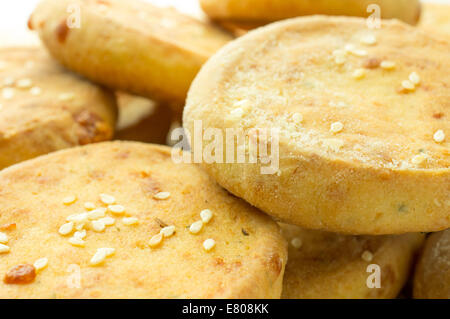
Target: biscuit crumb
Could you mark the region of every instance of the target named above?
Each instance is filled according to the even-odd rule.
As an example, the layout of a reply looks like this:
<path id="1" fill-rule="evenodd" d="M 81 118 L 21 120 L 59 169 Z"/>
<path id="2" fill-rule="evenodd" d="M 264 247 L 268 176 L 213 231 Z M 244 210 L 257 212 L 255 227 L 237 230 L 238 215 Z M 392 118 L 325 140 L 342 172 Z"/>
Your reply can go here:
<path id="1" fill-rule="evenodd" d="M 36 276 L 36 271 L 34 266 L 29 264 L 21 264 L 16 266 L 15 266 L 8 271 L 3 280 L 5 284 L 27 284 L 33 282 Z"/>

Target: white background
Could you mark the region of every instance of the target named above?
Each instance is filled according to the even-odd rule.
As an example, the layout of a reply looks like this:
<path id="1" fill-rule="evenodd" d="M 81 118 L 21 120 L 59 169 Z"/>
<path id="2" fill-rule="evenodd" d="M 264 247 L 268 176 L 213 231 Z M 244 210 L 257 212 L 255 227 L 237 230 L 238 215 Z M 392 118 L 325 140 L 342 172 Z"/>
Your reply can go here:
<path id="1" fill-rule="evenodd" d="M 30 44 L 39 43 L 34 33 L 28 31 L 26 27 L 29 15 L 32 12 L 39 0 L 0 0 L 0 46 L 7 46 L 23 44 Z M 193 15 L 198 17 L 202 15 L 201 11 L 198 4 L 198 0 L 146 0 L 159 5 L 168 6 L 173 6 L 185 13 Z M 450 0 L 428 0 L 428 2 L 438 2 L 450 4 Z"/>

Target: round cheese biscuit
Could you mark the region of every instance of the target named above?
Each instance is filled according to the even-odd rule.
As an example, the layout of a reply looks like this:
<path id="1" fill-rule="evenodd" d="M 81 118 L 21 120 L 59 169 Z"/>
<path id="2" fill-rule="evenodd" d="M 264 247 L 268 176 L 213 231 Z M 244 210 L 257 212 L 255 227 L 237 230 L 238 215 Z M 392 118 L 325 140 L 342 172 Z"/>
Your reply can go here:
<path id="1" fill-rule="evenodd" d="M 171 148 L 134 142 L 104 142 L 57 152 L 15 165 L 0 172 L 0 228 L 2 244 L 0 248 L 0 297 L 9 298 L 280 298 L 283 274 L 287 256 L 287 246 L 278 226 L 271 218 L 225 191 L 197 166 L 192 164 L 175 164 L 172 159 Z"/>
<path id="2" fill-rule="evenodd" d="M 413 293 L 414 298 L 421 299 L 450 299 L 450 229 L 444 231 L 431 234 L 427 240 L 421 256 L 418 263 L 415 273 Z"/>
<path id="3" fill-rule="evenodd" d="M 25 160 L 57 150 L 111 139 L 113 135 L 117 112 L 114 97 L 110 93 L 79 77 L 69 72 L 53 61 L 44 50 L 39 48 L 19 47 L 0 49 L 0 169 Z"/>
<path id="4" fill-rule="evenodd" d="M 213 19 L 251 21 L 265 21 L 269 22 L 299 16 L 320 14 L 329 15 L 335 15 L 367 17 L 372 16 L 376 18 L 391 19 L 396 18 L 411 24 L 415 24 L 418 20 L 420 16 L 420 0 L 361 0 L 294 0 L 201 0 L 200 2 L 204 11 Z"/>
<path id="5" fill-rule="evenodd" d="M 384 20 L 381 29 L 368 29 L 363 18 L 314 16 L 278 22 L 251 32 L 227 45 L 207 62 L 192 84 L 184 112 L 183 124 L 190 134 L 194 157 L 198 163 L 200 159 L 210 175 L 231 192 L 280 220 L 306 228 L 353 234 L 393 234 L 442 230 L 450 227 L 450 206 L 445 204 L 450 194 L 450 87 L 449 61 L 450 43 L 428 36 L 420 30 L 397 21 Z M 248 139 L 240 141 L 226 139 L 213 158 L 199 158 L 215 145 L 211 138 L 216 131 L 228 136 L 227 129 L 234 129 Z M 234 147 L 242 156 L 238 158 L 229 156 L 228 149 Z"/>
<path id="6" fill-rule="evenodd" d="M 175 102 L 179 105 L 184 105 L 185 97 L 191 82 L 202 65 L 215 51 L 231 40 L 231 36 L 205 23 L 181 14 L 170 8 L 162 8 L 137 0 L 124 1 L 118 0 L 45 0 L 40 3 L 30 18 L 29 27 L 38 31 L 41 38 L 53 56 L 70 69 L 82 74 L 92 80 L 117 90 L 122 90 L 162 101 Z"/>
<path id="7" fill-rule="evenodd" d="M 407 280 L 410 272 L 414 257 L 424 240 L 424 235 L 417 233 L 393 236 L 360 236 L 342 235 L 321 231 L 307 230 L 296 226 L 281 224 L 282 230 L 289 243 L 288 258 L 284 277 L 282 298 L 291 299 L 375 299 L 396 298 Z"/>

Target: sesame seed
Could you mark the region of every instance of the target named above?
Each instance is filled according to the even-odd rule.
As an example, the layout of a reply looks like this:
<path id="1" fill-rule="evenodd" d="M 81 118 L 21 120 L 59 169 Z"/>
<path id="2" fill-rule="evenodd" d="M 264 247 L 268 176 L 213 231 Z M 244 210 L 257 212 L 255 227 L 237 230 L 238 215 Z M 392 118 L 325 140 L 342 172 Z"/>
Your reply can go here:
<path id="1" fill-rule="evenodd" d="M 2 244 L 0 244 L 0 253 L 6 253 L 10 251 L 10 247 L 6 245 Z"/>
<path id="2" fill-rule="evenodd" d="M 241 108 L 239 107 L 234 109 L 230 112 L 230 116 L 234 118 L 241 118 L 244 114 L 244 110 Z"/>
<path id="3" fill-rule="evenodd" d="M 368 45 L 373 45 L 377 43 L 377 40 L 375 36 L 373 35 L 364 35 L 360 40 L 361 43 Z"/>
<path id="4" fill-rule="evenodd" d="M 369 262 L 373 260 L 373 255 L 370 251 L 366 250 L 367 251 L 364 251 L 362 255 L 361 256 L 361 257 L 364 261 Z"/>
<path id="5" fill-rule="evenodd" d="M 439 130 L 435 132 L 433 136 L 434 141 L 438 143 L 442 143 L 445 139 L 445 134 L 443 130 Z"/>
<path id="6" fill-rule="evenodd" d="M 69 222 L 64 224 L 59 228 L 59 234 L 63 235 L 67 235 L 71 233 L 73 229 L 74 224 L 73 222 Z"/>
<path id="7" fill-rule="evenodd" d="M 12 88 L 5 88 L 2 90 L 2 94 L 3 98 L 8 100 L 13 98 L 15 93 L 14 89 Z"/>
<path id="8" fill-rule="evenodd" d="M 99 248 L 91 259 L 90 261 L 90 265 L 95 266 L 101 264 L 106 258 L 115 253 L 115 249 L 113 248 Z"/>
<path id="9" fill-rule="evenodd" d="M 334 50 L 332 53 L 333 56 L 345 56 L 347 52 L 344 50 L 336 49 L 338 50 Z"/>
<path id="10" fill-rule="evenodd" d="M 79 223 L 75 225 L 75 229 L 78 231 L 82 230 L 85 226 L 85 225 L 84 221 L 83 223 Z"/>
<path id="11" fill-rule="evenodd" d="M 24 78 L 26 79 L 21 79 L 17 81 L 16 85 L 18 88 L 27 89 L 25 88 L 30 88 L 32 85 L 32 80 L 28 78 Z"/>
<path id="12" fill-rule="evenodd" d="M 402 83 L 402 87 L 408 90 L 413 91 L 415 89 L 415 85 L 409 80 L 404 80 Z"/>
<path id="13" fill-rule="evenodd" d="M 358 69 L 357 69 L 353 72 L 352 77 L 356 79 L 363 79 L 361 78 L 365 77 L 366 73 L 367 73 L 365 69 L 360 68 Z"/>
<path id="14" fill-rule="evenodd" d="M 303 243 L 301 239 L 297 237 L 291 240 L 291 244 L 294 248 L 298 249 L 301 248 L 301 247 Z"/>
<path id="15" fill-rule="evenodd" d="M 106 209 L 102 207 L 103 208 L 98 208 L 91 211 L 87 213 L 87 218 L 90 220 L 95 220 L 104 217 L 106 213 Z"/>
<path id="16" fill-rule="evenodd" d="M 105 217 L 98 220 L 102 222 L 106 225 L 104 226 L 110 226 L 114 224 L 115 223 L 115 219 L 111 217 Z"/>
<path id="17" fill-rule="evenodd" d="M 137 218 L 133 217 L 126 217 L 122 219 L 122 223 L 126 225 L 134 225 L 139 223 L 139 220 Z"/>
<path id="18" fill-rule="evenodd" d="M 114 214 L 122 214 L 126 211 L 125 210 L 124 206 L 120 205 L 109 205 L 108 208 L 109 211 Z"/>
<path id="19" fill-rule="evenodd" d="M 85 241 L 82 239 L 78 237 L 73 237 L 69 238 L 69 243 L 73 245 L 74 246 L 84 247 L 85 245 Z"/>
<path id="20" fill-rule="evenodd" d="M 164 237 L 168 237 L 172 236 L 175 232 L 175 226 L 171 225 L 172 226 L 169 226 L 162 228 L 160 232 Z"/>
<path id="21" fill-rule="evenodd" d="M 346 44 L 344 48 L 347 53 L 350 53 L 356 49 L 354 45 L 352 44 Z"/>
<path id="22" fill-rule="evenodd" d="M 336 56 L 334 59 L 334 60 L 337 65 L 343 65 L 346 61 L 346 57 L 344 56 Z"/>
<path id="23" fill-rule="evenodd" d="M 358 50 L 355 50 L 351 52 L 353 54 L 360 57 L 367 56 L 368 54 L 369 53 L 365 50 L 361 50 L 362 49 Z"/>
<path id="24" fill-rule="evenodd" d="M 75 98 L 75 95 L 74 94 L 69 92 L 70 93 L 63 93 L 58 96 L 58 99 L 61 101 L 66 101 L 71 100 Z"/>
<path id="25" fill-rule="evenodd" d="M 418 165 L 419 165 L 426 161 L 427 160 L 427 156 L 423 154 L 418 154 L 420 155 L 415 155 L 411 160 L 412 163 Z"/>
<path id="26" fill-rule="evenodd" d="M 203 223 L 207 223 L 212 219 L 213 215 L 212 211 L 208 209 L 207 209 L 200 211 L 201 220 L 202 218 Z"/>
<path id="27" fill-rule="evenodd" d="M 48 258 L 44 258 L 46 257 L 42 258 L 41 258 L 35 261 L 33 265 L 36 271 L 37 271 L 41 270 L 47 266 L 48 262 Z"/>
<path id="28" fill-rule="evenodd" d="M 37 87 L 33 87 L 30 89 L 30 93 L 35 96 L 40 95 L 42 91 L 41 88 Z"/>
<path id="29" fill-rule="evenodd" d="M 5 233 L 1 232 L 0 233 L 0 243 L 5 244 L 7 243 L 9 239 L 7 235 Z"/>
<path id="30" fill-rule="evenodd" d="M 88 202 L 84 203 L 84 208 L 88 210 L 92 210 L 95 209 L 95 204 L 91 202 Z"/>
<path id="31" fill-rule="evenodd" d="M 203 226 L 203 221 L 199 220 L 201 221 L 194 222 L 194 223 L 190 225 L 189 231 L 193 234 L 196 234 L 200 232 Z"/>
<path id="32" fill-rule="evenodd" d="M 95 220 L 91 222 L 93 230 L 97 232 L 101 232 L 105 229 L 105 225 L 102 221 L 98 220 Z"/>
<path id="33" fill-rule="evenodd" d="M 71 195 L 66 197 L 63 200 L 63 204 L 68 205 L 72 204 L 77 200 L 76 196 Z"/>
<path id="34" fill-rule="evenodd" d="M 78 231 L 74 233 L 73 237 L 78 237 L 76 238 L 84 239 L 86 236 L 86 230 L 83 229 L 83 230 Z"/>
<path id="35" fill-rule="evenodd" d="M 149 244 L 150 247 L 154 247 L 158 246 L 161 242 L 163 238 L 163 234 L 161 233 L 157 233 L 159 234 L 155 235 L 150 239 Z"/>
<path id="36" fill-rule="evenodd" d="M 82 223 L 87 221 L 88 219 L 88 213 L 79 213 L 81 214 L 76 214 L 70 215 L 65 219 L 70 222 L 71 221 L 75 223 Z"/>
<path id="37" fill-rule="evenodd" d="M 419 75 L 417 74 L 419 73 L 413 72 L 409 75 L 409 79 L 414 85 L 418 85 L 419 84 L 421 80 Z"/>
<path id="38" fill-rule="evenodd" d="M 299 113 L 294 113 L 292 116 L 293 121 L 296 123 L 302 123 L 303 121 L 303 115 Z"/>
<path id="39" fill-rule="evenodd" d="M 0 70 L 4 70 L 5 69 L 7 64 L 6 63 L 5 61 L 1 61 L 0 59 Z"/>
<path id="40" fill-rule="evenodd" d="M 332 123 L 330 127 L 330 132 L 335 133 L 341 132 L 343 130 L 344 126 L 341 122 L 334 122 L 336 123 Z"/>
<path id="41" fill-rule="evenodd" d="M 391 70 L 395 68 L 396 67 L 396 63 L 392 61 L 382 61 L 380 65 L 381 67 L 382 68 L 387 70 Z"/>
<path id="42" fill-rule="evenodd" d="M 214 248 L 216 244 L 214 239 L 207 239 L 203 242 L 203 246 L 206 251 L 209 251 L 213 249 Z"/>
<path id="43" fill-rule="evenodd" d="M 105 204 L 110 205 L 114 204 L 116 200 L 113 196 L 106 194 L 100 194 L 100 200 Z"/>
<path id="44" fill-rule="evenodd" d="M 168 192 L 160 192 L 154 195 L 155 200 L 156 199 L 161 200 L 167 199 L 169 198 L 171 194 Z"/>

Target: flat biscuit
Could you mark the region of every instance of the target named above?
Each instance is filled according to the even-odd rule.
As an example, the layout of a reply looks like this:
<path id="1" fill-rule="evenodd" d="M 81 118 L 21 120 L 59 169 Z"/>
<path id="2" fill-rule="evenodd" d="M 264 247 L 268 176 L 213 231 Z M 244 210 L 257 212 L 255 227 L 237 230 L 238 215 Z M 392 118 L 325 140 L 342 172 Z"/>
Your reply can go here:
<path id="1" fill-rule="evenodd" d="M 445 37 L 445 39 L 450 40 L 450 4 L 424 3 L 423 6 L 423 12 L 420 19 L 418 26 L 428 31 L 435 32 L 439 34 L 439 36 Z"/>
<path id="2" fill-rule="evenodd" d="M 191 82 L 202 65 L 215 51 L 232 39 L 230 35 L 205 23 L 179 13 L 174 9 L 157 7 L 145 2 L 134 0 L 125 1 L 115 0 L 44 0 L 36 8 L 30 19 L 29 27 L 38 31 L 41 38 L 53 56 L 69 68 L 96 82 L 103 84 L 116 90 L 122 90 L 151 98 L 160 101 L 176 102 L 178 106 L 183 104 Z M 79 28 L 76 24 L 76 13 L 79 12 Z"/>
<path id="3" fill-rule="evenodd" d="M 353 236 L 303 229 L 296 226 L 281 224 L 282 231 L 289 243 L 288 260 L 285 271 L 282 298 L 291 299 L 375 299 L 396 298 L 407 280 L 410 272 L 414 257 L 424 240 L 424 235 L 417 233 L 393 236 Z M 376 276 L 379 269 L 379 288 L 376 288 Z"/>
<path id="4" fill-rule="evenodd" d="M 411 24 L 416 24 L 420 16 L 420 0 L 324 0 L 200 0 L 202 8 L 210 18 L 221 20 L 254 21 L 265 21 L 270 22 L 300 16 L 320 14 L 327 15 L 357 16 L 366 17 L 379 13 L 383 19 L 399 19 Z M 372 5 L 379 5 L 379 11 L 374 11 Z"/>
<path id="5" fill-rule="evenodd" d="M 269 217 L 221 188 L 197 166 L 192 164 L 176 164 L 171 160 L 171 148 L 132 142 L 105 142 L 58 152 L 24 162 L 0 172 L 0 231 L 8 235 L 10 252 L 0 254 L 0 297 L 19 298 L 280 298 L 287 252 L 286 243 L 277 224 Z M 86 233 L 75 236 L 69 225 L 60 229 L 70 215 L 76 226 L 84 227 Z M 49 259 L 46 268 L 33 273 L 32 265 L 41 258 Z M 114 218 L 116 223 L 105 228 L 101 208 L 107 208 L 105 217 Z M 88 216 L 82 215 L 86 204 L 101 209 Z M 189 226 L 205 220 L 199 232 L 192 234 Z M 22 276 L 14 276 L 18 265 L 27 265 Z M 207 208 L 212 212 L 211 217 L 200 213 Z M 207 246 L 208 239 L 215 240 L 215 246 Z M 101 258 L 92 260 L 98 250 Z M 28 284 L 4 283 L 23 281 Z M 112 248 L 116 251 L 105 250 L 100 248 Z M 73 246 L 70 241 L 84 247 Z M 166 233 L 162 239 L 157 237 Z M 77 240 L 84 235 L 83 241 Z"/>
<path id="6" fill-rule="evenodd" d="M 414 298 L 421 299 L 450 299 L 450 229 L 444 231 L 431 234 L 427 240 L 423 251 L 418 263 L 415 273 L 413 294 Z"/>
<path id="7" fill-rule="evenodd" d="M 173 116 L 170 108 L 148 99 L 119 92 L 116 95 L 118 103 L 119 113 L 119 117 L 115 139 L 120 140 L 136 141 L 159 144 L 165 144 L 171 125 Z"/>
<path id="8" fill-rule="evenodd" d="M 113 135 L 117 112 L 114 97 L 107 91 L 69 72 L 53 61 L 43 49 L 27 47 L 0 48 L 0 169 L 19 162 L 44 154 L 61 149 L 111 139 Z"/>
<path id="9" fill-rule="evenodd" d="M 276 138 L 266 139 L 279 154 L 272 159 L 273 174 L 263 174 L 266 157 L 261 157 L 255 165 L 249 161 L 250 149 L 254 150 L 258 139 L 252 138 L 238 149 L 247 153 L 246 162 L 203 162 L 204 167 L 223 187 L 264 211 L 286 222 L 307 228 L 352 234 L 393 234 L 442 230 L 450 227 L 450 120 L 450 78 L 449 43 L 428 36 L 420 30 L 394 20 L 384 20 L 381 29 L 369 30 L 362 18 L 314 16 L 279 22 L 251 32 L 227 45 L 207 62 L 192 84 L 184 113 L 184 126 L 194 136 L 194 120 L 201 120 L 203 128 L 218 128 L 225 136 L 227 128 L 241 129 L 248 134 L 259 130 L 279 129 L 279 148 Z M 213 144 L 205 137 L 201 142 L 196 138 L 193 152 L 201 155 L 199 147 Z"/>

